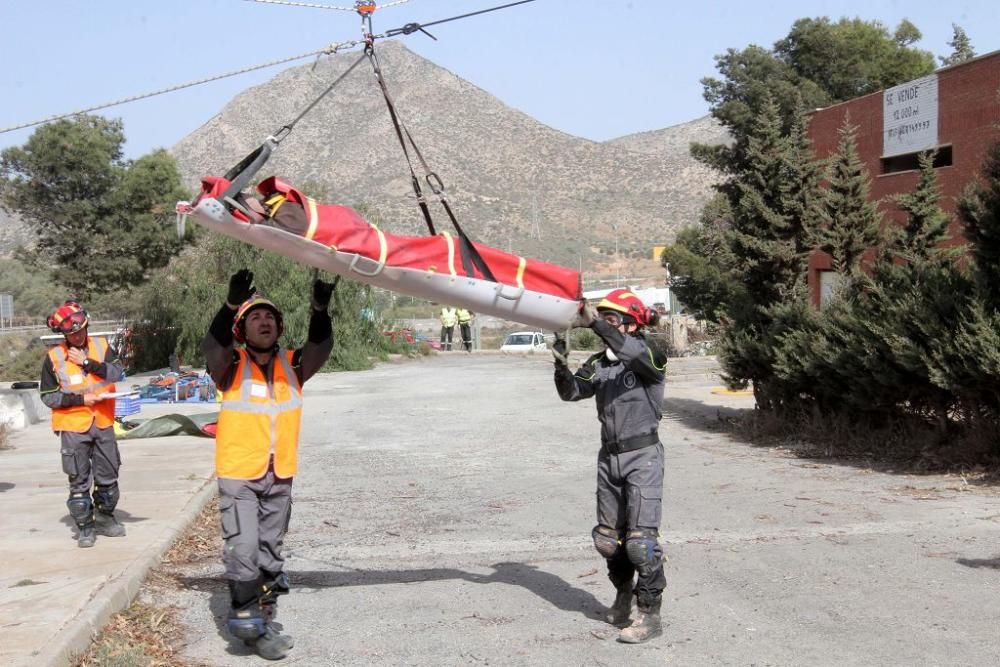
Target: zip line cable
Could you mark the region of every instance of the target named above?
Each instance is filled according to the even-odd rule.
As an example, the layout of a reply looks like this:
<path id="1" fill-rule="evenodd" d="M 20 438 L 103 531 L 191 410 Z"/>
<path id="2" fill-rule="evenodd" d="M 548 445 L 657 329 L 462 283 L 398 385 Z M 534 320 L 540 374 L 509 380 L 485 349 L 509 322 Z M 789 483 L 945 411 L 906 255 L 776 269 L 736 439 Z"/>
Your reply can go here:
<path id="1" fill-rule="evenodd" d="M 0 129 L 2 134 L 88 113 L 157 96 L 270 67 L 307 58 L 336 54 L 342 48 L 352 48 L 367 42 L 355 40 L 342 43 L 335 43 L 321 49 L 201 79 L 143 94 L 137 95 L 90 107 Z M 511 3 L 423 24 L 417 23 L 409 23 L 400 28 L 392 29 L 378 35 L 366 35 L 368 41 L 421 31 L 434 39 L 424 28 L 532 2 L 536 0 L 521 0 Z M 336 7 L 293 2 L 289 0 L 245 0 L 245 1 L 287 5 L 320 7 L 330 9 L 342 9 Z M 409 0 L 398 0 L 380 7 L 387 7 L 401 4 Z M 350 10 L 357 11 L 357 7 Z"/>
<path id="2" fill-rule="evenodd" d="M 67 113 L 52 116 L 38 120 L 6 128 L 0 129 L 0 134 L 6 133 L 55 121 L 160 95 L 207 83 L 298 60 L 318 56 L 335 54 L 338 50 L 359 45 L 364 42 L 354 41 L 338 44 L 333 44 L 325 48 L 294 56 L 281 59 L 178 85 L 167 88 L 114 101 Z"/>
<path id="3" fill-rule="evenodd" d="M 343 7 L 319 4 L 301 2 L 297 2 L 289 0 L 245 0 L 243 1 L 264 4 L 269 4 L 285 6 L 322 9 L 353 12 L 358 12 L 357 6 L 351 7 Z M 409 0 L 395 0 L 397 1 L 384 4 L 380 4 L 375 7 L 378 9 L 382 9 L 403 4 Z"/>
<path id="4" fill-rule="evenodd" d="M 400 28 L 393 29 L 386 31 L 385 36 L 392 37 L 401 34 L 410 34 L 418 30 L 423 31 L 424 28 L 478 15 L 532 2 L 536 0 L 519 0 L 519 1 L 478 11 L 456 16 L 427 23 L 410 23 Z"/>

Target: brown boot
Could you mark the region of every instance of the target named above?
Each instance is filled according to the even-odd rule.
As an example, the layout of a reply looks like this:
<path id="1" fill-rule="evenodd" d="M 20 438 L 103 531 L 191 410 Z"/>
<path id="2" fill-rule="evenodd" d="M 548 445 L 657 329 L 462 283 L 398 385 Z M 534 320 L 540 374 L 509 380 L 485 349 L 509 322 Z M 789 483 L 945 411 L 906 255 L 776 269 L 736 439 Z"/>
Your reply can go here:
<path id="1" fill-rule="evenodd" d="M 634 597 L 633 584 L 629 581 L 620 586 L 616 586 L 617 594 L 613 604 L 607 611 L 605 619 L 608 623 L 619 627 L 623 627 L 629 624 L 632 610 L 632 602 Z"/>
<path id="2" fill-rule="evenodd" d="M 660 600 L 656 600 L 647 607 L 640 602 L 638 606 L 638 614 L 629 627 L 622 630 L 617 641 L 624 643 L 636 644 L 645 642 L 662 634 L 662 629 L 660 615 Z"/>

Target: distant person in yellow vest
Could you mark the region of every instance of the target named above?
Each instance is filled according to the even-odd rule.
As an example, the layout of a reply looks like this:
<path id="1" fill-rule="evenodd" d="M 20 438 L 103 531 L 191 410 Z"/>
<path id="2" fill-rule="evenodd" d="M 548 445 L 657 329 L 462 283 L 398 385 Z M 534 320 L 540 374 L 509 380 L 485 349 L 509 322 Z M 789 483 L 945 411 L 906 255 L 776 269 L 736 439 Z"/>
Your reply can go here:
<path id="1" fill-rule="evenodd" d="M 457 321 L 460 327 L 463 346 L 466 352 L 471 353 L 472 349 L 471 324 L 474 314 L 463 308 L 457 308 L 456 313 Z"/>
<path id="2" fill-rule="evenodd" d="M 455 308 L 451 306 L 444 306 L 441 310 L 440 316 L 441 326 L 441 334 L 440 338 L 442 351 L 451 351 L 453 338 L 454 328 L 457 321 L 457 312 Z"/>
<path id="3" fill-rule="evenodd" d="M 62 469 L 69 477 L 70 494 L 66 505 L 78 530 L 77 543 L 79 547 L 93 547 L 98 534 L 109 537 L 122 537 L 127 532 L 113 515 L 120 496 L 118 481 L 120 456 L 114 432 L 115 400 L 101 397 L 115 390 L 115 383 L 124 377 L 116 351 L 102 338 L 95 339 L 88 336 L 89 316 L 80 304 L 74 301 L 67 301 L 48 318 L 48 325 L 53 332 L 64 335 L 63 342 L 49 350 L 41 371 L 40 398 L 52 411 L 52 429 L 61 436 Z"/>
<path id="4" fill-rule="evenodd" d="M 260 656 L 271 660 L 285 657 L 294 644 L 290 636 L 281 634 L 271 623 L 277 611 L 277 596 L 289 593 L 289 580 L 283 570 L 284 560 L 281 550 L 291 513 L 291 488 L 296 469 L 302 403 L 301 386 L 326 364 L 333 346 L 332 322 L 327 311 L 335 285 L 318 280 L 314 281 L 308 339 L 302 348 L 288 351 L 277 344 L 283 330 L 282 314 L 274 304 L 255 292 L 252 272 L 244 269 L 231 276 L 227 300 L 213 320 L 202 346 L 209 372 L 222 394 L 216 439 L 216 463 L 225 567 L 232 601 L 227 624 L 229 633 L 255 647 Z"/>

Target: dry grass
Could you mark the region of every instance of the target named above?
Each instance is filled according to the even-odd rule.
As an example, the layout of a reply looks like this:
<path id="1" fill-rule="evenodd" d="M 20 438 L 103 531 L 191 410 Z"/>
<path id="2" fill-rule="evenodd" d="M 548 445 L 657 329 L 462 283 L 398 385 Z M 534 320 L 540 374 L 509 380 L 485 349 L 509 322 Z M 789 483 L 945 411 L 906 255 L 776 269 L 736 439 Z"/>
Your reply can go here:
<path id="1" fill-rule="evenodd" d="M 846 415 L 832 417 L 813 414 L 803 414 L 796 417 L 781 416 L 770 412 L 756 411 L 743 419 L 735 421 L 730 425 L 737 436 L 756 445 L 781 448 L 801 458 L 860 460 L 866 466 L 889 472 L 921 474 L 930 473 L 954 473 L 970 480 L 985 481 L 1000 476 L 1000 465 L 994 429 L 968 429 L 945 438 L 936 430 L 921 420 L 900 421 L 877 428 Z"/>
<path id="2" fill-rule="evenodd" d="M 114 615 L 85 654 L 73 663 L 74 667 L 201 667 L 202 664 L 181 659 L 179 655 L 184 643 L 184 633 L 177 616 L 178 610 L 172 606 L 146 603 L 142 601 L 164 599 L 156 593 L 176 589 L 180 586 L 178 578 L 183 568 L 220 557 L 222 545 L 218 524 L 218 510 L 217 499 L 213 499 L 171 547 L 157 567 L 152 569 L 143 584 L 136 601 L 126 610 Z"/>

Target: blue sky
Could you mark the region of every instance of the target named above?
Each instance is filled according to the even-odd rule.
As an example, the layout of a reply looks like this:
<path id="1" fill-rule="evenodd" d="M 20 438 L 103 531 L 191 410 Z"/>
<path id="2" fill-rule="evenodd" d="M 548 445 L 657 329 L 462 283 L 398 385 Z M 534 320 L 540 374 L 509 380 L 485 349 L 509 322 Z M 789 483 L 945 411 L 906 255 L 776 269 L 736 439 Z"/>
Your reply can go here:
<path id="1" fill-rule="evenodd" d="M 713 57 L 731 47 L 742 48 L 752 43 L 768 46 L 785 35 L 797 17 L 846 16 L 881 21 L 893 29 L 905 16 L 925 35 L 919 46 L 939 55 L 948 54 L 953 22 L 963 26 L 979 54 L 999 49 L 1000 2 L 978 0 L 943 2 L 939 0 L 750 2 L 647 0 L 538 0 L 528 4 L 430 28 L 438 42 L 418 33 L 402 38 L 407 47 L 550 126 L 577 136 L 599 141 L 694 120 L 708 112 L 699 80 L 715 73 Z M 0 70 L 0 129 L 309 51 L 359 37 L 359 18 L 351 12 L 269 5 L 240 0 L 6 0 L 0 4 L 0 24 L 5 28 L 0 47 L 4 65 Z M 277 74 L 277 67 L 102 111 L 104 115 L 124 119 L 128 156 L 137 157 L 156 147 L 169 147 L 212 117 L 234 95 Z M 501 4 L 505 0 L 410 0 L 403 5 L 381 9 L 373 16 L 376 33 L 414 21 L 423 23 Z M 0 134 L 0 148 L 25 142 L 32 129 Z M 353 7 L 353 0 L 314 0 L 318 4 Z"/>

